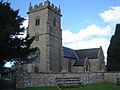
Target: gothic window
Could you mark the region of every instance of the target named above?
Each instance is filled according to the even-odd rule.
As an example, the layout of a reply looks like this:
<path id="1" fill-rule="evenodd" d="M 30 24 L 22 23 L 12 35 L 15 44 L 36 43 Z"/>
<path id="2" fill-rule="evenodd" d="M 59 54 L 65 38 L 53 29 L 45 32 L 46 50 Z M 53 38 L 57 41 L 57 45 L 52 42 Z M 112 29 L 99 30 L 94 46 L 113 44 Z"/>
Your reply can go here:
<path id="1" fill-rule="evenodd" d="M 40 19 L 37 17 L 35 20 L 35 26 L 41 25 L 40 24 Z"/>
<path id="2" fill-rule="evenodd" d="M 40 63 L 40 50 L 38 50 L 40 49 L 36 50 L 36 59 L 35 62 L 36 60 L 36 64 L 39 63 Z"/>
<path id="3" fill-rule="evenodd" d="M 88 64 L 86 67 L 86 71 L 90 70 L 88 68 Z"/>
<path id="4" fill-rule="evenodd" d="M 55 28 L 56 24 L 56 18 L 53 18 L 53 25 Z"/>
<path id="5" fill-rule="evenodd" d="M 89 63 L 86 67 L 86 71 L 89 71 L 90 70 Z"/>
<path id="6" fill-rule="evenodd" d="M 34 59 L 33 64 L 39 64 L 40 62 L 40 50 L 38 48 L 34 54 Z"/>
<path id="7" fill-rule="evenodd" d="M 38 67 L 35 67 L 34 69 L 34 73 L 38 73 L 39 71 Z"/>
<path id="8" fill-rule="evenodd" d="M 39 21 L 37 22 L 39 26 L 40 22 L 40 19 L 38 18 L 37 20 Z"/>

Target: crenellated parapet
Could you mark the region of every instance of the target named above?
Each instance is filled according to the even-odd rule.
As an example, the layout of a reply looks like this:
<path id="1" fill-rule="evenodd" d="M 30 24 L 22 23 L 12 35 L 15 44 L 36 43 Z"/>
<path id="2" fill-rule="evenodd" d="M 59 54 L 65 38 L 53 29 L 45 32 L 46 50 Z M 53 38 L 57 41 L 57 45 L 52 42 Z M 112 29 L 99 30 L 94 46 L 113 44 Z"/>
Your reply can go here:
<path id="1" fill-rule="evenodd" d="M 50 0 L 45 1 L 44 3 L 40 3 L 33 6 L 32 6 L 30 2 L 29 11 L 28 13 L 35 12 L 33 11 L 40 10 L 45 8 L 49 8 L 59 14 L 61 14 L 61 11 L 60 6 L 58 7 L 53 4 L 48 1 Z"/>

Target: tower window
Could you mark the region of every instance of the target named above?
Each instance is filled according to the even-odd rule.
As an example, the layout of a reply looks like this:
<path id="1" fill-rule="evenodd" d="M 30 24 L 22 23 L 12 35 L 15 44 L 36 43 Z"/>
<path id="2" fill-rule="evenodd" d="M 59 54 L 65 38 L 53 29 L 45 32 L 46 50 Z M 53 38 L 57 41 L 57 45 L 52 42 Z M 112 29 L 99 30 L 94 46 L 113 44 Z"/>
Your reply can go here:
<path id="1" fill-rule="evenodd" d="M 40 19 L 38 17 L 35 21 L 35 25 L 37 26 L 40 25 Z"/>
<path id="2" fill-rule="evenodd" d="M 34 54 L 33 60 L 33 64 L 37 64 L 40 63 L 40 50 L 38 48 Z"/>
<path id="3" fill-rule="evenodd" d="M 34 69 L 34 73 L 39 73 L 39 71 L 38 67 L 35 67 Z"/>
<path id="4" fill-rule="evenodd" d="M 53 26 L 56 26 L 56 18 L 53 18 Z"/>

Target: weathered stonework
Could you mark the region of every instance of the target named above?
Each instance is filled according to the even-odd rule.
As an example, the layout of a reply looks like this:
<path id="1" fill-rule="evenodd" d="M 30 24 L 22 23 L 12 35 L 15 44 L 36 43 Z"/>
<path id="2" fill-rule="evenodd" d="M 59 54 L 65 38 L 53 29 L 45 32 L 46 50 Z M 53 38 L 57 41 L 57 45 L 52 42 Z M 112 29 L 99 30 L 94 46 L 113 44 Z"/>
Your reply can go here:
<path id="1" fill-rule="evenodd" d="M 16 77 L 16 86 L 17 88 L 26 87 L 34 87 L 49 86 L 55 86 L 57 85 L 55 81 L 56 78 L 61 77 L 68 77 L 66 78 L 71 77 L 80 77 L 82 82 L 83 82 L 83 84 L 91 83 L 102 82 L 104 81 L 104 73 L 97 73 L 99 72 L 93 73 L 88 72 L 84 73 L 40 73 L 36 74 L 27 72 L 26 70 L 22 70 L 22 68 L 18 70 Z M 23 71 L 22 72 L 22 73 L 19 72 Z"/>
<path id="2" fill-rule="evenodd" d="M 88 64 L 84 64 L 84 65 L 78 67 L 74 67 L 73 65 L 77 59 L 79 59 L 77 54 L 76 54 L 74 50 L 73 54 L 74 53 L 76 58 L 64 57 L 64 51 L 62 45 L 62 38 L 61 19 L 61 12 L 60 7 L 57 7 L 50 3 L 49 0 L 45 0 L 44 3 L 37 4 L 33 6 L 30 4 L 28 12 L 28 35 L 29 33 L 31 37 L 35 37 L 35 39 L 32 44 L 31 47 L 36 47 L 38 48 L 37 52 L 33 55 L 29 56 L 29 60 L 30 59 L 34 61 L 30 63 L 26 65 L 25 65 L 28 70 L 26 70 L 30 73 L 43 72 L 79 72 L 77 73 L 82 72 L 91 71 L 89 72 L 105 71 L 104 57 L 103 52 L 101 47 L 100 47 L 98 55 L 96 58 L 88 59 L 89 65 Z M 86 67 L 89 67 L 89 70 L 86 70 Z M 84 57 L 87 58 L 87 57 L 88 56 Z"/>
<path id="3" fill-rule="evenodd" d="M 78 66 L 76 66 L 72 67 L 72 69 L 73 73 L 80 72 L 85 72 L 85 67 L 81 66 L 82 67 Z"/>
<path id="4" fill-rule="evenodd" d="M 61 77 L 80 77 L 82 82 L 83 82 L 83 84 L 91 83 L 104 82 L 111 82 L 116 83 L 116 81 L 117 83 L 116 78 L 120 78 L 120 72 L 109 73 L 105 72 L 95 72 L 91 73 L 93 72 L 79 73 L 40 73 L 36 74 L 32 73 L 29 73 L 25 70 L 19 69 L 19 70 L 16 74 L 16 86 L 17 88 L 30 87 L 35 87 L 50 86 L 55 86 L 57 85 L 55 81 L 56 78 Z M 20 73 L 21 72 L 23 73 Z"/>
<path id="5" fill-rule="evenodd" d="M 38 72 L 60 72 L 61 70 L 61 64 L 63 56 L 62 51 L 62 38 L 61 21 L 61 13 L 60 8 L 57 7 L 52 4 L 51 4 L 48 0 L 43 3 L 38 4 L 40 5 L 36 5 L 33 7 L 30 3 L 28 14 L 29 20 L 28 18 L 29 23 L 28 32 L 32 38 L 34 35 L 35 39 L 31 46 L 33 47 L 37 47 L 39 52 L 37 56 L 37 57 L 32 57 L 35 62 L 36 60 L 36 63 L 31 63 L 29 64 L 29 68 L 31 68 L 31 72 L 34 72 L 34 68 L 38 68 Z M 37 58 L 38 58 L 39 61 L 37 61 Z M 28 66 L 27 64 L 26 66 Z"/>
<path id="6" fill-rule="evenodd" d="M 116 78 L 120 78 L 120 72 L 112 72 L 114 73 L 110 72 L 106 73 L 108 72 L 104 73 L 104 81 L 116 83 L 117 82 Z"/>

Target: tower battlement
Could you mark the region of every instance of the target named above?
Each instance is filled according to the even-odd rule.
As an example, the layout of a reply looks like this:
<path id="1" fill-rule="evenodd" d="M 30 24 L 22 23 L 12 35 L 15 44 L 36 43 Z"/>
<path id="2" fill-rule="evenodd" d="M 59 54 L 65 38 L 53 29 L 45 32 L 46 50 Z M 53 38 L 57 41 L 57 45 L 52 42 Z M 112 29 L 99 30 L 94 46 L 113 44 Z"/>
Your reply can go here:
<path id="1" fill-rule="evenodd" d="M 32 12 L 37 11 L 35 10 L 40 10 L 45 8 L 49 8 L 55 11 L 56 13 L 61 14 L 60 6 L 58 7 L 53 4 L 49 2 L 49 0 L 45 1 L 44 3 L 40 3 L 33 6 L 32 7 L 31 2 L 29 8 L 29 13 Z"/>

